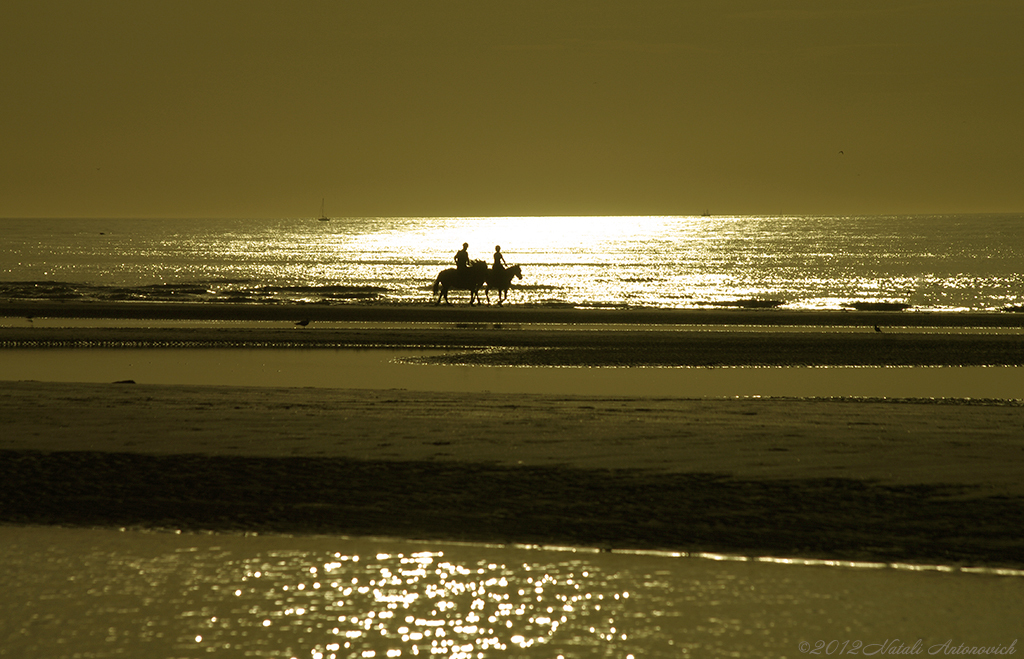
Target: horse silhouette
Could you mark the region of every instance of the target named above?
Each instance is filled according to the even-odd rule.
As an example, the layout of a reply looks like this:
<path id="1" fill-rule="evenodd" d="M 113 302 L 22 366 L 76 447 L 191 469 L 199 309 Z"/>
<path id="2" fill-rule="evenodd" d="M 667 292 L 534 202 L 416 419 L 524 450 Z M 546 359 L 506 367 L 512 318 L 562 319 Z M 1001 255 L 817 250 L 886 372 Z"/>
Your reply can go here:
<path id="1" fill-rule="evenodd" d="M 498 291 L 498 297 L 497 304 L 500 306 L 507 298 L 513 277 L 522 279 L 521 267 L 518 265 L 514 265 L 499 271 L 492 269 L 488 271 L 486 281 L 485 294 L 488 304 L 490 304 L 489 291 L 491 289 Z"/>
<path id="2" fill-rule="evenodd" d="M 435 304 L 439 305 L 443 297 L 445 303 L 450 304 L 447 294 L 449 290 L 470 290 L 470 306 L 479 301 L 478 293 L 485 283 L 488 275 L 487 265 L 484 261 L 474 260 L 469 267 L 463 270 L 452 268 L 441 271 L 435 280 L 433 286 L 433 295 L 437 297 Z"/>

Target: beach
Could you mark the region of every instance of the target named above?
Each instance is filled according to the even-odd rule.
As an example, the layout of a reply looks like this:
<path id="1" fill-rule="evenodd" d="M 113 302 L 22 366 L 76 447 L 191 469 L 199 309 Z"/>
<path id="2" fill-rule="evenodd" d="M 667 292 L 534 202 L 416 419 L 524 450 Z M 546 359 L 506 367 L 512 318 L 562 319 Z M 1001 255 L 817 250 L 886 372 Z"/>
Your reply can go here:
<path id="1" fill-rule="evenodd" d="M 0 400 L 2 522 L 300 533 L 325 533 L 672 550 L 912 563 L 1024 567 L 1024 408 L 1020 400 L 942 400 L 640 397 L 470 393 L 292 387 L 157 385 L 125 383 L 2 382 Z M 441 307 L 425 306 L 103 305 L 6 303 L 0 346 L 279 346 L 300 348 L 389 346 L 450 348 L 436 363 L 570 366 L 879 365 L 1024 365 L 1019 313 L 786 312 L 781 310 L 598 310 Z M 115 319 L 222 321 L 207 325 L 119 327 Z M 107 320 L 80 327 L 46 327 L 28 317 Z"/>

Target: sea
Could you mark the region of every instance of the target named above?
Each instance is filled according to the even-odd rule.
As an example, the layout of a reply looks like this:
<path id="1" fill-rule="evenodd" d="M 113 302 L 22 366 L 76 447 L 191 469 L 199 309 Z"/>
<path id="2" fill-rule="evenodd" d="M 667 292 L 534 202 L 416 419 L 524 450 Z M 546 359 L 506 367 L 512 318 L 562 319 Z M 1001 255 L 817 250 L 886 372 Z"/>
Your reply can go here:
<path id="1" fill-rule="evenodd" d="M 1024 214 L 1003 214 L 848 216 L 569 217 L 387 217 L 258 219 L 0 219 L 0 301 L 13 299 L 306 304 L 418 304 L 432 301 L 432 284 L 440 271 L 452 266 L 455 252 L 468 242 L 470 257 L 490 262 L 498 244 L 507 263 L 521 265 L 522 279 L 513 281 L 510 304 L 570 308 L 685 308 L 749 306 L 820 310 L 885 306 L 918 311 L 986 311 L 1018 309 L 1024 304 Z"/>
<path id="2" fill-rule="evenodd" d="M 808 655 L 884 655 L 1015 654 L 1024 638 L 1020 612 L 1024 581 L 1020 571 L 841 562 L 758 559 L 710 554 L 688 555 L 669 552 L 601 552 L 583 549 L 313 536 L 240 535 L 0 526 L 0 631 L 5 632 L 0 657 L 45 657 L 52 659 L 135 657 L 267 657 L 319 659 L 425 657 L 460 659 L 519 657 L 542 659 L 724 657 L 780 658 Z"/>

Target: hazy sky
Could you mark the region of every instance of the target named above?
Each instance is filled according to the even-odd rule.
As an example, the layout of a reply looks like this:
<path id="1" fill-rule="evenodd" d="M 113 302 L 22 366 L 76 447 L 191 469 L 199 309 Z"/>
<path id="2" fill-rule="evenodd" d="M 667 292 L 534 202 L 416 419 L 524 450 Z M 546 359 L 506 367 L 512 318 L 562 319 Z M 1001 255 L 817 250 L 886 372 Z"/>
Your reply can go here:
<path id="1" fill-rule="evenodd" d="M 186 1 L 2 0 L 0 12 L 0 216 L 300 217 L 317 215 L 324 197 L 329 215 L 563 215 L 654 214 L 867 213 L 1024 211 L 1024 3 L 1019 0 L 885 0 L 825 1 L 544 0 Z"/>

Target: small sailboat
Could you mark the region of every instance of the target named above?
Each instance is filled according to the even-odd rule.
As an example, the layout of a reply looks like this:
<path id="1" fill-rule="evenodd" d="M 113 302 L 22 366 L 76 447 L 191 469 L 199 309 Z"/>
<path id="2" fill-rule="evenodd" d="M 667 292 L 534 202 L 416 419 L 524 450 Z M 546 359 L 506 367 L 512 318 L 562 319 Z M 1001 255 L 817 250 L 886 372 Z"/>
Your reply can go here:
<path id="1" fill-rule="evenodd" d="M 330 221 L 330 218 L 325 215 L 324 210 L 324 201 L 326 201 L 322 199 L 321 209 L 320 216 L 318 219 L 320 221 Z"/>

